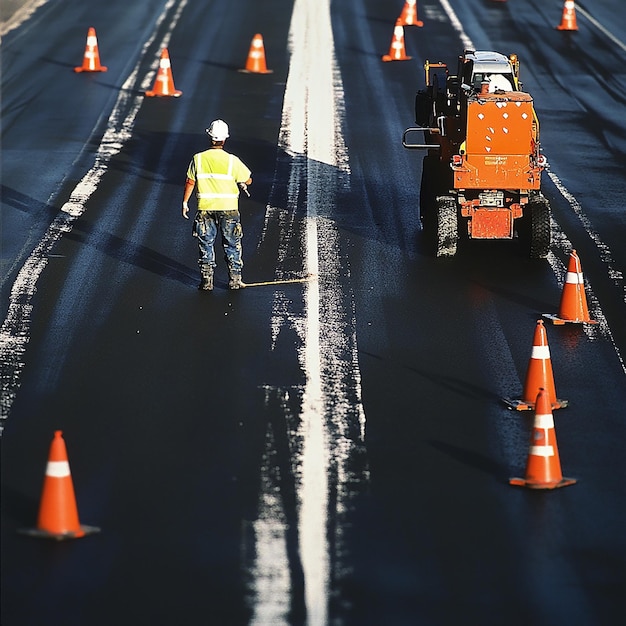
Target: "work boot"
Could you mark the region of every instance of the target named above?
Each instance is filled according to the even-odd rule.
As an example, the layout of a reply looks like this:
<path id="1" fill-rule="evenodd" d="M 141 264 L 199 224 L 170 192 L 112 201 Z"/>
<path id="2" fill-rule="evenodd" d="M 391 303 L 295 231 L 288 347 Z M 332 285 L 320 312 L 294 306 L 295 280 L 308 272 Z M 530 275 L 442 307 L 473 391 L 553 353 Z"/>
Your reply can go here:
<path id="1" fill-rule="evenodd" d="M 210 266 L 201 266 L 201 281 L 198 288 L 200 290 L 213 290 L 213 268 Z"/>
<path id="2" fill-rule="evenodd" d="M 243 286 L 240 273 L 230 272 L 229 275 L 229 286 L 228 284 L 229 289 L 234 290 L 239 289 Z"/>

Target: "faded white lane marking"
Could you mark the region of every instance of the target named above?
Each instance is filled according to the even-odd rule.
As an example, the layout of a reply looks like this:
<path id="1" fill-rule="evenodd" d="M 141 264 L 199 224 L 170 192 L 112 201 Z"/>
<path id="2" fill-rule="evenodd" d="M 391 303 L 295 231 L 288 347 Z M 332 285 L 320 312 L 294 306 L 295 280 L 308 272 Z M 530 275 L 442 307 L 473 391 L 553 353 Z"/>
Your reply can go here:
<path id="1" fill-rule="evenodd" d="M 606 38 L 610 40 L 618 47 L 622 50 L 626 52 L 626 44 L 619 39 L 614 35 L 597 20 L 579 5 L 576 5 L 576 12 L 582 15 L 602 33 Z"/>
<path id="2" fill-rule="evenodd" d="M 589 218 L 584 212 L 582 207 L 578 200 L 569 191 L 555 173 L 547 170 L 547 174 L 561 194 L 566 200 L 580 221 L 589 237 L 591 239 L 598 250 L 600 259 L 607 266 L 607 273 L 614 283 L 620 289 L 622 296 L 622 301 L 626 304 L 626 286 L 623 273 L 615 267 L 615 261 L 607 244 L 603 242 L 600 236 L 594 229 Z"/>
<path id="3" fill-rule="evenodd" d="M 276 464 L 276 443 L 270 422 L 266 435 L 266 444 L 262 459 L 259 501 L 259 515 L 252 525 L 254 536 L 254 556 L 251 576 L 254 589 L 254 612 L 250 622 L 251 626 L 259 626 L 287 624 L 286 617 L 290 611 L 292 592 L 287 540 L 288 524 L 279 484 L 285 481 Z M 288 391 L 279 398 L 284 411 L 288 411 Z M 275 391 L 266 387 L 266 403 L 270 402 L 270 397 Z M 244 532 L 244 543 L 247 538 Z"/>
<path id="4" fill-rule="evenodd" d="M 20 270 L 10 292 L 7 315 L 0 329 L 0 366 L 2 370 L 1 378 L 0 419 L 7 419 L 19 388 L 26 349 L 30 336 L 32 302 L 38 280 L 56 243 L 64 234 L 71 231 L 76 220 L 84 213 L 86 203 L 97 188 L 108 167 L 111 158 L 118 154 L 131 136 L 136 117 L 144 98 L 143 93 L 151 84 L 160 59 L 156 57 L 140 85 L 138 75 L 144 56 L 153 44 L 161 25 L 167 20 L 167 30 L 160 42 L 160 48 L 167 47 L 182 12 L 189 0 L 169 0 L 156 21 L 153 33 L 144 45 L 136 65 L 122 87 L 107 123 L 106 129 L 97 151 L 94 164 L 75 188 L 68 199 Z M 173 6 L 175 11 L 170 15 Z"/>
<path id="5" fill-rule="evenodd" d="M 25 3 L 13 13 L 9 19 L 0 22 L 0 37 L 4 37 L 8 33 L 16 28 L 29 19 L 40 6 L 42 6 L 48 2 L 48 0 L 31 0 Z"/>

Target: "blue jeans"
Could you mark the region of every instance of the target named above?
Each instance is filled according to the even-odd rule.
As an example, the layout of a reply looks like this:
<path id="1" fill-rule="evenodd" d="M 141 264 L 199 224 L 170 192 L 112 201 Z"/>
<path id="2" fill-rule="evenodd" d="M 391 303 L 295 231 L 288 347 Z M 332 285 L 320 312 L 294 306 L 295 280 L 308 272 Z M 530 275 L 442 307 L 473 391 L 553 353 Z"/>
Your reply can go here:
<path id="1" fill-rule="evenodd" d="M 239 211 L 198 211 L 194 220 L 193 229 L 193 235 L 198 239 L 199 258 L 198 263 L 200 267 L 209 265 L 212 269 L 216 266 L 214 249 L 214 245 L 218 232 L 221 234 L 222 245 L 224 250 L 224 257 L 228 265 L 229 273 L 241 274 L 243 263 L 241 242 L 243 235 Z"/>

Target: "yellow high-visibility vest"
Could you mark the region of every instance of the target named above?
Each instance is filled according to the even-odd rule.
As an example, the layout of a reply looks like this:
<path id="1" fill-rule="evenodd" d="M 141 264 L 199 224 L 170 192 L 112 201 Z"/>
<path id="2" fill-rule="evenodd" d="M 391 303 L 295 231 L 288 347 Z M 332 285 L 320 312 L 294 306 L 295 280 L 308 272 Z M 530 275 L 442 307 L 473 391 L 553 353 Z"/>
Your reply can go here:
<path id="1" fill-rule="evenodd" d="M 198 202 L 198 209 L 214 211 L 221 210 L 238 210 L 239 187 L 237 183 L 246 181 L 251 177 L 251 172 L 238 157 L 221 149 L 210 149 L 205 151 L 195 154 L 188 167 L 187 178 L 196 182 L 196 195 Z"/>

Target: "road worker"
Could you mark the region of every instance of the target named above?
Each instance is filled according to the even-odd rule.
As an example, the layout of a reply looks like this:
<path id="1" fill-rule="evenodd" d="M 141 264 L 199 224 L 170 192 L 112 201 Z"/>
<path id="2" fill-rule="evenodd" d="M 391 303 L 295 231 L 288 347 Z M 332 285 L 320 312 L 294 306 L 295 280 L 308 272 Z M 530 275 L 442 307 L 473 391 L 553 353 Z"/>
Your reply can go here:
<path id="1" fill-rule="evenodd" d="M 229 127 L 221 118 L 213 121 L 206 131 L 210 139 L 211 145 L 209 149 L 194 155 L 188 167 L 182 205 L 182 214 L 185 219 L 189 219 L 189 209 L 188 202 L 195 187 L 196 188 L 197 210 L 192 231 L 198 242 L 199 258 L 198 262 L 201 275 L 200 290 L 212 290 L 215 262 L 214 243 L 218 233 L 220 233 L 229 275 L 229 289 L 239 289 L 242 285 L 241 273 L 243 264 L 241 239 L 243 235 L 238 204 L 240 189 L 247 193 L 247 186 L 252 183 L 251 172 L 239 158 L 223 149 L 229 134 Z"/>
<path id="2" fill-rule="evenodd" d="M 486 79 L 489 83 L 488 90 L 489 93 L 502 92 L 508 92 L 513 90 L 512 86 L 511 81 L 501 74 L 492 74 L 486 77 Z"/>

